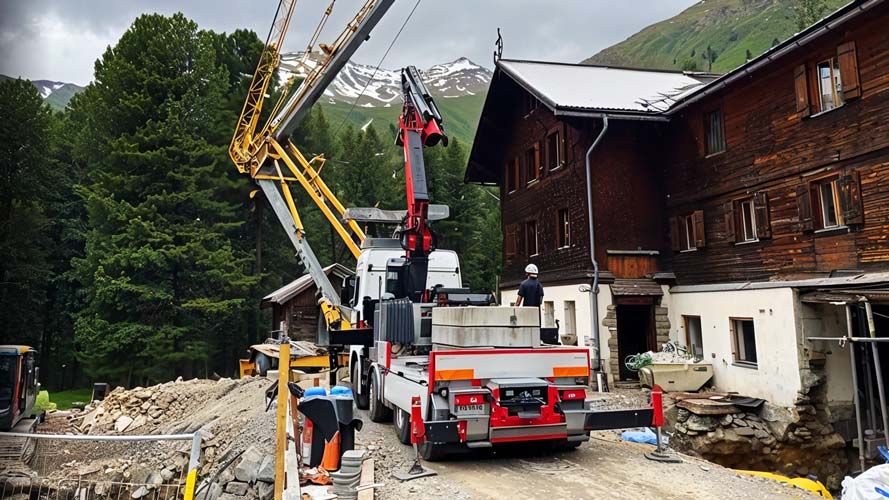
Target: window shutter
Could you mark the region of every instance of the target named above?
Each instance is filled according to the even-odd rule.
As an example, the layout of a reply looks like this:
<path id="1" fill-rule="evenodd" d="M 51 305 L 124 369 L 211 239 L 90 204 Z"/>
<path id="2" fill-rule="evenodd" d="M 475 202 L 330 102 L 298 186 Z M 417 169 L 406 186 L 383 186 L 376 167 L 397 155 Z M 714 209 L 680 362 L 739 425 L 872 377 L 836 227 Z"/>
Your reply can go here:
<path id="1" fill-rule="evenodd" d="M 704 215 L 703 210 L 698 210 L 692 213 L 695 235 L 695 248 L 701 248 L 705 247 L 706 242 L 705 238 Z"/>
<path id="2" fill-rule="evenodd" d="M 534 144 L 534 165 L 537 179 L 541 177 L 543 169 L 541 159 L 541 145 L 540 140 Z"/>
<path id="3" fill-rule="evenodd" d="M 794 82 L 796 98 L 796 111 L 804 116 L 808 116 L 810 112 L 809 109 L 809 102 L 806 69 L 805 64 L 796 67 L 794 71 Z"/>
<path id="4" fill-rule="evenodd" d="M 736 220 L 734 208 L 734 201 L 729 201 L 724 204 L 725 232 L 726 240 L 731 243 L 737 242 L 737 234 L 735 226 L 735 220 Z"/>
<path id="5" fill-rule="evenodd" d="M 508 259 L 516 254 L 516 229 L 515 225 L 507 225 L 505 232 L 505 254 Z"/>
<path id="6" fill-rule="evenodd" d="M 560 157 L 561 161 L 561 165 L 567 165 L 568 161 L 568 127 L 567 123 L 563 123 L 562 126 L 560 136 L 561 141 L 560 142 L 561 153 Z"/>
<path id="7" fill-rule="evenodd" d="M 679 217 L 672 217 L 669 219 L 670 227 L 670 231 L 671 247 L 674 252 L 677 252 L 681 250 L 680 240 L 679 223 Z"/>
<path id="8" fill-rule="evenodd" d="M 796 187 L 796 194 L 798 210 L 798 215 L 800 230 L 804 232 L 811 231 L 814 229 L 812 211 L 811 196 L 808 184 L 804 184 Z"/>
<path id="9" fill-rule="evenodd" d="M 759 192 L 754 195 L 754 207 L 756 227 L 756 234 L 758 238 L 771 238 L 770 214 L 769 211 L 768 196 L 766 192 Z"/>
<path id="10" fill-rule="evenodd" d="M 864 223 L 864 216 L 860 191 L 860 185 L 859 172 L 853 171 L 840 177 L 838 181 L 839 196 L 844 223 L 848 225 L 859 225 Z"/>
<path id="11" fill-rule="evenodd" d="M 837 49 L 837 56 L 839 64 L 842 85 L 843 99 L 847 101 L 861 96 L 861 92 L 858 69 L 855 43 L 851 41 L 846 43 L 839 45 Z"/>

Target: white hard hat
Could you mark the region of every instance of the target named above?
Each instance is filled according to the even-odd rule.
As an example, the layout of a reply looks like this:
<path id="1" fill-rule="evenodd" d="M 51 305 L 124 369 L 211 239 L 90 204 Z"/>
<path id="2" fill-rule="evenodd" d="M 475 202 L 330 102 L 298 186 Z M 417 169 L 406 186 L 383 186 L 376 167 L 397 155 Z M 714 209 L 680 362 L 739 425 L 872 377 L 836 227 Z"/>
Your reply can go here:
<path id="1" fill-rule="evenodd" d="M 532 263 L 533 264 L 528 264 L 525 268 L 525 272 L 528 274 L 537 275 L 538 273 L 538 269 L 536 265 Z"/>

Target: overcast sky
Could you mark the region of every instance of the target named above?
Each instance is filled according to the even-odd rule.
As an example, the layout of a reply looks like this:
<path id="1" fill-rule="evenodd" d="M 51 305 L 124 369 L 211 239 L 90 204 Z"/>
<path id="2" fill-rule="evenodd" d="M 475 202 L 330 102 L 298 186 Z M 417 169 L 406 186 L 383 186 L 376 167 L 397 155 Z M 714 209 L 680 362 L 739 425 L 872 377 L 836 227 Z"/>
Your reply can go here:
<path id="1" fill-rule="evenodd" d="M 484 66 L 492 67 L 491 56 L 497 28 L 501 28 L 504 40 L 504 57 L 577 62 L 655 22 L 671 16 L 693 4 L 695 0 L 423 0 L 383 64 L 387 69 L 413 64 L 423 68 L 465 56 Z M 0 74 L 35 79 L 59 80 L 84 85 L 92 79 L 94 62 L 108 46 L 113 44 L 139 14 L 148 12 L 173 13 L 180 11 L 206 29 L 229 32 L 238 28 L 251 28 L 264 39 L 279 1 L 272 0 L 0 0 Z M 397 0 L 367 42 L 353 57 L 358 62 L 376 65 L 417 0 Z M 299 0 L 285 49 L 300 50 L 329 0 Z M 326 31 L 328 40 L 339 31 L 361 2 L 357 0 L 337 0 L 333 15 Z"/>

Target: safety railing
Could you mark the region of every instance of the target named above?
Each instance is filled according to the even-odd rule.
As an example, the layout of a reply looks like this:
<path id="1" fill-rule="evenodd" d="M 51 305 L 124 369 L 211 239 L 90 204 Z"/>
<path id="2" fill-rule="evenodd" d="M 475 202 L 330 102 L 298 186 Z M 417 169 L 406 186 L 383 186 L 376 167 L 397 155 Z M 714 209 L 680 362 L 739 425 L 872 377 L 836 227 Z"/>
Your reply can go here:
<path id="1" fill-rule="evenodd" d="M 0 433 L 0 444 L 9 448 L 11 443 L 20 442 L 22 450 L 29 450 L 20 460 L 6 456 L 0 463 L 0 498 L 61 500 L 66 499 L 76 500 L 109 499 L 167 500 L 174 499 L 193 500 L 200 461 L 202 435 L 200 431 L 191 434 L 149 435 L 81 435 L 22 433 L 8 432 Z M 76 472 L 69 475 L 58 475 L 58 463 L 75 458 L 62 453 L 60 442 L 75 442 L 80 441 L 128 443 L 170 441 L 191 441 L 187 467 L 176 471 L 166 470 L 167 477 L 148 476 L 140 480 L 130 477 L 113 477 L 101 468 L 93 470 L 89 461 L 81 462 L 81 470 L 86 469 L 87 473 Z"/>

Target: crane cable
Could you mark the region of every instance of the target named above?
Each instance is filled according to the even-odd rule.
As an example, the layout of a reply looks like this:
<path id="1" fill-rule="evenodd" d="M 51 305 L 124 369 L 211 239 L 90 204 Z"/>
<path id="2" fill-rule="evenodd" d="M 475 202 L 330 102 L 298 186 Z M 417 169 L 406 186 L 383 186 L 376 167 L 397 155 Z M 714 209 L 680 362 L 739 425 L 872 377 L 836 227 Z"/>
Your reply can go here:
<path id="1" fill-rule="evenodd" d="M 350 107 L 349 110 L 333 133 L 333 137 L 336 137 L 352 113 L 357 103 L 364 94 L 368 86 L 372 82 L 380 67 L 386 58 L 414 13 L 418 7 L 422 0 L 417 0 L 413 7 L 399 29 L 383 55 L 379 61 L 370 77 L 365 84 L 358 96 L 353 102 Z"/>

